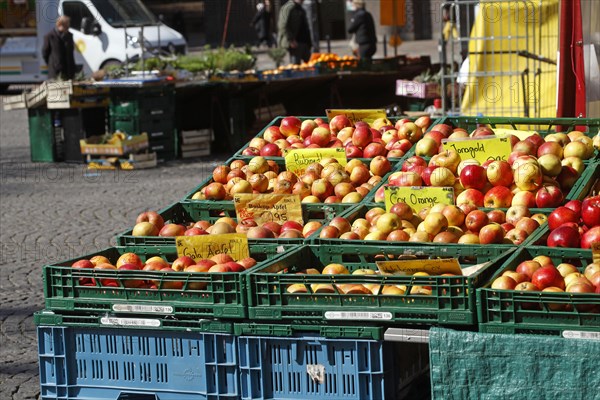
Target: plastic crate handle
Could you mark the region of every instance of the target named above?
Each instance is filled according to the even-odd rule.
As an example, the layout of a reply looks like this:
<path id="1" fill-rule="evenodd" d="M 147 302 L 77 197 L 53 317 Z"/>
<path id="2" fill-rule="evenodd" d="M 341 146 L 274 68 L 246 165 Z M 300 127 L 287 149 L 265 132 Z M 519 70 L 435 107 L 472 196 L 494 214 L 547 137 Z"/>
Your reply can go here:
<path id="1" fill-rule="evenodd" d="M 118 397 L 117 400 L 158 400 L 158 397 L 154 394 L 141 393 L 121 392 Z"/>

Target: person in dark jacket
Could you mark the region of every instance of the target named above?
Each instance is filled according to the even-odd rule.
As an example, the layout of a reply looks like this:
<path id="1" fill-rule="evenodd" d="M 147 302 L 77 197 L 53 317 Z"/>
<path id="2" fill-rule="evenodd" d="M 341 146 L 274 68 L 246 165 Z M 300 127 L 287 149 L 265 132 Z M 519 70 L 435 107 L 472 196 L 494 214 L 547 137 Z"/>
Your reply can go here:
<path id="1" fill-rule="evenodd" d="M 252 21 L 251 25 L 255 28 L 258 38 L 257 47 L 264 43 L 270 48 L 273 44 L 273 38 L 271 34 L 271 19 L 270 2 L 267 0 L 265 0 L 265 3 L 258 3 L 256 7 L 257 11 Z"/>
<path id="2" fill-rule="evenodd" d="M 45 35 L 42 51 L 42 55 L 48 68 L 48 79 L 53 80 L 65 80 L 74 79 L 76 68 L 74 57 L 74 43 L 72 34 L 69 32 L 70 18 L 66 16 L 60 16 L 57 21 L 54 29 Z"/>
<path id="3" fill-rule="evenodd" d="M 371 60 L 377 49 L 377 39 L 375 31 L 375 27 L 373 18 L 371 14 L 365 10 L 365 0 L 353 0 L 352 2 L 355 8 L 355 11 L 353 15 L 347 32 L 355 35 L 355 40 L 358 45 L 358 54 L 361 59 Z"/>
<path id="4" fill-rule="evenodd" d="M 310 50 L 312 43 L 310 34 L 310 30 L 306 13 L 302 6 L 303 0 L 290 0 L 280 8 L 278 23 L 278 45 L 282 48 L 288 49 L 290 56 L 291 62 L 295 64 L 300 64 L 309 60 L 310 56 Z"/>

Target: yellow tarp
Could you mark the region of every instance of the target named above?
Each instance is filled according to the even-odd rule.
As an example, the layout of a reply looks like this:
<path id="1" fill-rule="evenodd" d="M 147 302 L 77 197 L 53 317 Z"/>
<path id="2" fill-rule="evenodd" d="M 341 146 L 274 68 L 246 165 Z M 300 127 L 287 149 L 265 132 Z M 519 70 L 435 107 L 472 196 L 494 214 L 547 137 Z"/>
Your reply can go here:
<path id="1" fill-rule="evenodd" d="M 529 103 L 529 117 L 556 117 L 556 77 L 557 65 L 538 61 L 522 56 L 528 53 L 557 62 L 559 19 L 559 0 L 546 0 L 532 2 L 489 3 L 481 2 L 469 40 L 469 75 L 461 105 L 462 115 L 508 116 L 526 116 L 524 110 L 525 98 Z M 490 72 L 515 73 L 511 75 L 479 76 L 482 72 Z M 525 93 L 520 73 L 528 69 Z M 522 55 L 511 53 L 514 51 L 521 51 Z"/>

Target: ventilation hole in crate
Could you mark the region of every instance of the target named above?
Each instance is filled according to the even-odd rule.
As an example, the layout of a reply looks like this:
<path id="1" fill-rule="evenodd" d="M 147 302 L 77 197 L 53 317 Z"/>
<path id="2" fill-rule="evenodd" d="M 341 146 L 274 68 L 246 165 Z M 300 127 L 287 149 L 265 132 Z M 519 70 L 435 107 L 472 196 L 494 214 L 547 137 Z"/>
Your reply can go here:
<path id="1" fill-rule="evenodd" d="M 133 345 L 132 340 L 134 339 L 130 336 L 128 337 L 122 337 L 121 343 L 122 345 L 122 354 L 133 354 Z"/>
<path id="2" fill-rule="evenodd" d="M 124 380 L 133 381 L 135 380 L 135 364 L 132 362 L 124 362 L 123 365 L 124 376 L 123 378 Z"/>
<path id="3" fill-rule="evenodd" d="M 174 339 L 172 340 L 173 344 L 173 356 L 178 357 L 183 357 L 183 344 L 181 339 Z"/>
<path id="4" fill-rule="evenodd" d="M 314 345 L 307 345 L 306 348 L 305 352 L 307 360 L 306 361 L 307 364 L 317 364 L 318 362 L 318 347 Z"/>
<path id="5" fill-rule="evenodd" d="M 140 337 L 138 343 L 138 351 L 140 355 L 145 356 L 150 355 L 150 344 L 149 342 L 151 339 L 147 337 Z"/>

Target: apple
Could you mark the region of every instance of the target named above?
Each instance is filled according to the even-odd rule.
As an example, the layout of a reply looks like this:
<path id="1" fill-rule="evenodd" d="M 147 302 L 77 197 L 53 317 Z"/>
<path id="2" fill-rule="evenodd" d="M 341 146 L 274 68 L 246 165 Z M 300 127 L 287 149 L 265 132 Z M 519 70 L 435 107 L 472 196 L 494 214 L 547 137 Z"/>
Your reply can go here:
<path id="1" fill-rule="evenodd" d="M 548 287 L 564 287 L 564 282 L 563 278 L 557 268 L 553 266 L 545 266 L 541 267 L 534 272 L 531 277 L 531 281 L 540 291 Z"/>
<path id="2" fill-rule="evenodd" d="M 373 141 L 373 135 L 370 128 L 364 126 L 356 127 L 352 135 L 352 144 L 360 148 L 364 149 L 367 145 Z"/>
<path id="3" fill-rule="evenodd" d="M 147 211 L 139 214 L 136 219 L 136 224 L 144 222 L 148 222 L 156 226 L 159 231 L 164 225 L 164 220 L 162 216 L 158 213 L 154 211 Z M 151 236 L 155 236 L 155 235 L 149 235 Z M 145 236 L 150 236 L 148 235 L 144 235 Z"/>
<path id="4" fill-rule="evenodd" d="M 281 156 L 281 150 L 276 144 L 268 143 L 260 149 L 260 156 L 269 157 L 274 157 Z"/>
<path id="5" fill-rule="evenodd" d="M 401 218 L 397 215 L 390 212 L 386 212 L 377 218 L 376 225 L 378 231 L 383 233 L 387 235 L 391 232 L 397 230 L 402 226 L 401 222 Z"/>
<path id="6" fill-rule="evenodd" d="M 155 225 L 149 222 L 139 222 L 141 223 L 136 223 L 132 231 L 132 235 L 135 236 L 158 236 L 159 232 L 159 228 Z"/>
<path id="7" fill-rule="evenodd" d="M 462 186 L 466 189 L 473 188 L 473 189 L 482 190 L 487 183 L 487 179 L 486 170 L 482 166 L 476 165 L 467 165 L 461 170 L 460 175 L 460 182 Z"/>
<path id="8" fill-rule="evenodd" d="M 299 134 L 302 126 L 302 122 L 299 118 L 292 116 L 287 116 L 282 119 L 280 123 L 279 129 L 281 134 L 286 137 Z"/>
<path id="9" fill-rule="evenodd" d="M 451 126 L 447 124 L 436 124 L 431 128 L 432 132 L 433 130 L 441 132 L 446 138 L 450 136 L 453 132 L 453 130 Z"/>
<path id="10" fill-rule="evenodd" d="M 124 287 L 129 288 L 139 288 L 145 286 L 144 280 L 138 279 L 123 279 L 124 274 L 120 281 Z M 121 271 L 137 271 L 141 270 L 141 267 L 135 264 L 126 263 L 121 265 L 116 268 Z"/>
<path id="11" fill-rule="evenodd" d="M 423 136 L 423 130 L 419 126 L 412 122 L 408 122 L 403 124 L 397 129 L 398 133 L 398 139 L 407 139 L 413 144 L 418 142 Z"/>
<path id="12" fill-rule="evenodd" d="M 467 189 L 460 193 L 456 198 L 456 205 L 462 208 L 463 205 L 470 205 L 476 207 L 483 207 L 484 203 L 484 195 L 479 191 L 475 189 Z"/>
<path id="13" fill-rule="evenodd" d="M 131 264 L 137 266 L 137 269 L 141 269 L 143 267 L 143 263 L 139 257 L 135 253 L 127 252 L 121 255 L 118 259 L 115 265 L 118 269 L 121 265 L 127 264 Z"/>
<path id="14" fill-rule="evenodd" d="M 464 223 L 466 227 L 470 232 L 475 233 L 479 233 L 480 229 L 487 225 L 489 221 L 487 214 L 481 210 L 473 210 L 466 215 Z"/>
<path id="15" fill-rule="evenodd" d="M 383 176 L 388 173 L 391 169 L 391 164 L 389 160 L 385 157 L 378 155 L 371 160 L 369 167 L 370 172 L 374 175 L 379 176 Z"/>
<path id="16" fill-rule="evenodd" d="M 560 188 L 553 186 L 545 185 L 538 189 L 535 195 L 536 206 L 539 208 L 555 208 L 561 205 L 564 200 L 564 196 Z"/>
<path id="17" fill-rule="evenodd" d="M 536 154 L 536 147 L 534 143 L 530 141 L 522 140 L 518 142 L 513 146 L 512 147 L 512 151 L 522 152 L 522 153 L 534 155 Z"/>
<path id="18" fill-rule="evenodd" d="M 321 274 L 334 275 L 339 275 L 343 274 L 345 275 L 349 275 L 350 273 L 347 268 L 343 265 L 335 263 L 332 263 L 327 265 L 322 269 Z"/>
<path id="19" fill-rule="evenodd" d="M 227 197 L 227 192 L 224 185 L 217 182 L 213 182 L 208 185 L 204 188 L 204 193 L 206 200 L 223 200 Z"/>
<path id="20" fill-rule="evenodd" d="M 524 217 L 518 221 L 515 225 L 515 228 L 518 229 L 525 231 L 527 235 L 531 235 L 540 225 L 539 222 L 532 218 L 528 217 Z"/>
<path id="21" fill-rule="evenodd" d="M 600 225 L 600 194 L 595 196 L 585 198 L 581 204 L 581 218 L 584 224 L 589 228 Z"/>
<path id="22" fill-rule="evenodd" d="M 495 186 L 487 192 L 484 196 L 483 203 L 484 206 L 490 208 L 506 208 L 511 206 L 513 194 L 510 189 L 504 186 Z"/>
<path id="23" fill-rule="evenodd" d="M 506 276 L 500 276 L 493 281 L 491 287 L 492 289 L 501 290 L 514 290 L 514 289 L 517 284 L 517 283 L 512 277 Z"/>
<path id="24" fill-rule="evenodd" d="M 390 174 L 388 181 L 392 186 L 421 186 L 422 182 L 421 175 L 413 171 L 401 171 Z"/>
<path id="25" fill-rule="evenodd" d="M 528 208 L 524 206 L 512 206 L 506 210 L 506 222 L 516 226 L 519 220 L 526 217 L 530 217 L 531 214 Z"/>
<path id="26" fill-rule="evenodd" d="M 563 158 L 573 157 L 577 157 L 583 160 L 586 160 L 591 157 L 592 153 L 587 145 L 581 141 L 572 141 L 574 142 L 567 143 L 564 148 L 563 153 Z"/>
<path id="27" fill-rule="evenodd" d="M 535 194 L 529 191 L 519 191 L 514 194 L 511 202 L 511 206 L 524 206 L 530 208 L 536 207 L 536 198 Z"/>
<path id="28" fill-rule="evenodd" d="M 270 239 L 275 238 L 275 234 L 270 229 L 266 228 L 263 226 L 258 226 L 254 227 L 251 227 L 246 233 L 248 239 Z"/>
<path id="29" fill-rule="evenodd" d="M 479 232 L 479 240 L 480 244 L 502 244 L 505 234 L 505 232 L 501 225 L 492 223 L 482 227 Z"/>
<path id="30" fill-rule="evenodd" d="M 501 275 L 510 277 L 518 284 L 524 282 L 529 281 L 530 278 L 526 275 L 515 271 L 509 271 L 511 270 L 505 271 L 505 272 Z"/>
<path id="31" fill-rule="evenodd" d="M 430 157 L 438 153 L 439 147 L 440 147 L 434 139 L 429 137 L 419 140 L 415 145 L 415 152 L 416 156 L 425 157 Z"/>
<path id="32" fill-rule="evenodd" d="M 537 153 L 537 157 L 541 157 L 547 154 L 552 154 L 556 156 L 560 159 L 564 158 L 563 155 L 563 148 L 561 144 L 557 142 L 551 141 L 546 141 L 538 147 Z"/>
<path id="33" fill-rule="evenodd" d="M 336 134 L 340 131 L 345 128 L 352 127 L 352 124 L 348 117 L 345 115 L 340 114 L 333 117 L 329 123 L 329 127 L 332 133 Z"/>
<path id="34" fill-rule="evenodd" d="M 510 240 L 513 244 L 518 245 L 522 244 L 527 238 L 529 234 L 525 231 L 521 229 L 516 228 L 516 227 L 506 232 L 505 237 L 506 239 Z"/>
<path id="35" fill-rule="evenodd" d="M 553 230 L 557 228 L 561 225 L 568 222 L 579 223 L 579 217 L 576 212 L 569 208 L 562 206 L 557 208 L 550 213 L 548 217 L 548 221 L 549 229 Z"/>
<path id="36" fill-rule="evenodd" d="M 572 273 L 577 273 L 580 271 L 573 264 L 565 263 L 561 263 L 556 267 L 562 277 L 564 278 L 568 275 Z"/>
<path id="37" fill-rule="evenodd" d="M 559 157 L 554 154 L 545 154 L 538 158 L 538 163 L 541 168 L 542 172 L 544 175 L 553 177 L 558 176 L 561 171 L 562 167 L 561 160 Z"/>
<path id="38" fill-rule="evenodd" d="M 470 136 L 473 137 L 477 137 L 490 136 L 494 135 L 494 132 L 490 127 L 486 126 L 479 126 L 471 132 Z"/>
<path id="39" fill-rule="evenodd" d="M 593 227 L 585 232 L 581 237 L 580 247 L 586 249 L 587 249 L 591 248 L 593 243 L 600 243 L 600 225 L 596 225 L 598 226 Z"/>
<path id="40" fill-rule="evenodd" d="M 377 156 L 383 156 L 386 154 L 386 150 L 384 145 L 380 143 L 376 142 L 372 142 L 367 145 L 363 150 L 363 156 L 366 158 L 373 158 Z"/>
<path id="41" fill-rule="evenodd" d="M 515 169 L 515 166 L 519 160 L 518 158 L 513 165 L 513 177 L 515 185 L 521 190 L 535 190 L 541 185 L 542 181 L 542 171 L 539 165 L 535 164 L 531 162 L 527 162 L 520 164 Z"/>
<path id="42" fill-rule="evenodd" d="M 436 187 L 450 187 L 454 185 L 455 181 L 455 177 L 453 173 L 449 168 L 445 167 L 440 167 L 431 172 L 430 178 L 431 186 Z"/>
<path id="43" fill-rule="evenodd" d="M 493 222 L 495 223 L 502 224 L 506 222 L 506 214 L 503 210 L 495 209 L 488 212 L 487 213 L 488 218 L 489 222 Z"/>
<path id="44" fill-rule="evenodd" d="M 551 231 L 548 237 L 547 242 L 548 247 L 563 247 L 576 248 L 580 246 L 580 235 L 578 229 L 571 226 L 563 225 Z"/>

